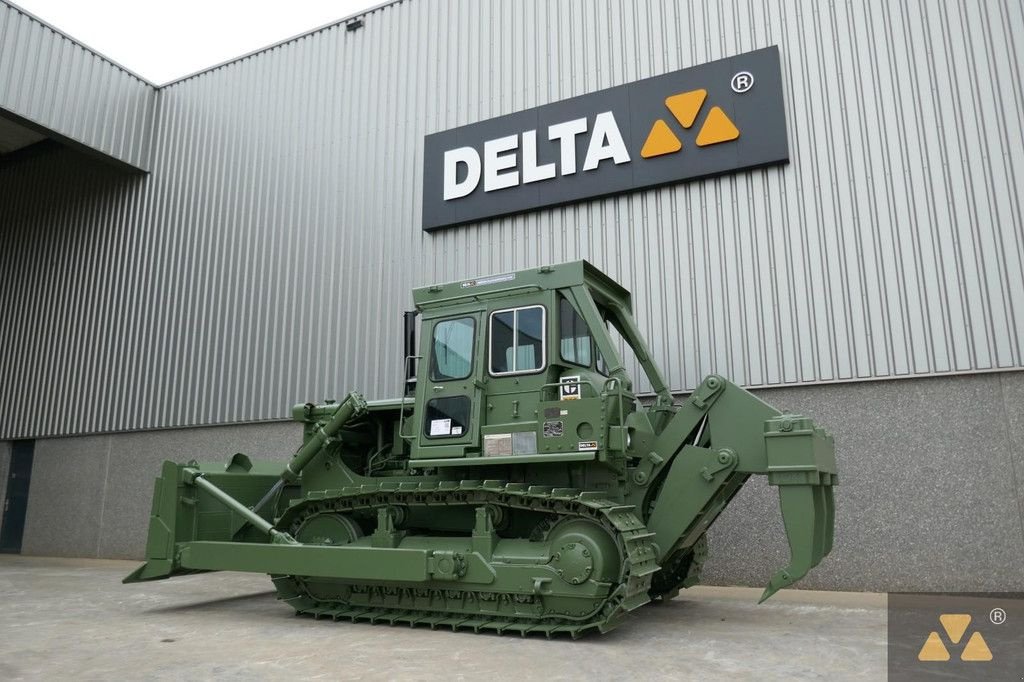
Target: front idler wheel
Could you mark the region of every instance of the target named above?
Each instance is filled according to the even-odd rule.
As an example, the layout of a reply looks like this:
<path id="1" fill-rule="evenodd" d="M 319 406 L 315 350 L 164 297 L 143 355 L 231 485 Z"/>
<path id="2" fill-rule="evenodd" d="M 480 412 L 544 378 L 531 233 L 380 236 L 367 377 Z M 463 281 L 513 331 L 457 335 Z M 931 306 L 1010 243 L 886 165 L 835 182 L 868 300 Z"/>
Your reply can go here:
<path id="1" fill-rule="evenodd" d="M 548 540 L 550 556 L 549 564 L 557 573 L 562 580 L 572 585 L 580 585 L 590 580 L 602 583 L 616 582 L 620 578 L 622 561 L 620 550 L 616 541 L 601 525 L 584 519 L 568 519 L 555 524 L 548 533 Z"/>

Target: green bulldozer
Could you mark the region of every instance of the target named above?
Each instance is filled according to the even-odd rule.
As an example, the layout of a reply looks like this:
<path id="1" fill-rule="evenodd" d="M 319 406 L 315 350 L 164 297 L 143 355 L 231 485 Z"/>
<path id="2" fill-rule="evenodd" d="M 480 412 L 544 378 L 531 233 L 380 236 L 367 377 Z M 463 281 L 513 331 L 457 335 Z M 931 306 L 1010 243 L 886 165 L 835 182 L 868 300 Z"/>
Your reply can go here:
<path id="1" fill-rule="evenodd" d="M 751 474 L 763 474 L 778 489 L 791 562 L 771 576 L 761 601 L 803 577 L 829 553 L 833 542 L 836 465 L 832 438 L 808 418 L 780 412 L 720 376 L 710 375 L 678 405 L 634 322 L 630 293 L 589 263 L 581 261 L 415 289 L 415 310 L 405 314 L 404 398 L 368 402 L 355 392 L 342 400 L 295 406 L 292 416 L 304 426 L 303 442 L 288 462 L 257 462 L 237 453 L 226 463 L 166 461 L 155 484 L 145 563 L 124 580 L 129 583 L 218 570 L 269 573 L 279 596 L 299 613 L 317 617 L 509 633 L 580 634 L 611 630 L 647 601 L 669 599 L 698 581 L 707 553 L 706 532 Z M 655 394 L 641 403 L 623 364 L 629 352 Z M 417 316 L 422 339 L 417 353 Z"/>

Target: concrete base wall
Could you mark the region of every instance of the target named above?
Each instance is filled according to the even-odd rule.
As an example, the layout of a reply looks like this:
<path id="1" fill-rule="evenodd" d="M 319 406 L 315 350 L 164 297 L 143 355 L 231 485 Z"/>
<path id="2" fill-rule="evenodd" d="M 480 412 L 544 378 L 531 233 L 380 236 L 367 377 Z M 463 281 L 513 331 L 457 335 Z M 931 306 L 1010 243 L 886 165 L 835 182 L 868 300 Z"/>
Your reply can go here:
<path id="1" fill-rule="evenodd" d="M 9 466 L 11 453 L 11 443 L 4 441 L 0 441 L 0 510 L 4 509 L 7 491 Z M 2 511 L 0 511 L 0 527 L 2 527 L 3 519 Z"/>
<path id="2" fill-rule="evenodd" d="M 255 458 L 287 460 L 301 438 L 301 427 L 295 423 L 269 423 L 38 440 L 36 445 L 22 554 L 32 555 L 105 558 L 142 558 L 144 551 L 154 480 L 164 460 L 187 461 L 191 459 L 226 460 L 234 452 L 244 452 Z"/>
<path id="3" fill-rule="evenodd" d="M 836 524 L 834 549 L 821 565 L 798 584 L 803 588 L 887 591 L 987 591 L 1024 590 L 1024 418 L 1024 373 L 993 374 L 778 389 L 757 392 L 761 398 L 777 407 L 811 416 L 835 436 L 841 486 L 836 489 Z M 788 561 L 788 550 L 778 509 L 778 497 L 762 477 L 754 477 L 746 484 L 709 533 L 710 555 L 704 580 L 713 584 L 760 585 Z"/>
<path id="4" fill-rule="evenodd" d="M 806 588 L 889 591 L 906 590 L 1024 590 L 1024 372 L 762 390 L 760 396 L 775 406 L 811 416 L 835 434 L 840 470 L 835 547 L 831 555 L 799 585 Z M 153 479 L 162 460 L 222 459 L 239 450 L 255 457 L 287 459 L 301 435 L 297 424 L 275 423 L 37 440 L 23 553 L 41 555 L 139 559 L 143 553 Z M 757 476 L 744 487 L 710 532 L 711 553 L 704 580 L 713 584 L 763 585 L 774 571 L 787 563 L 788 554 L 775 491 Z"/>

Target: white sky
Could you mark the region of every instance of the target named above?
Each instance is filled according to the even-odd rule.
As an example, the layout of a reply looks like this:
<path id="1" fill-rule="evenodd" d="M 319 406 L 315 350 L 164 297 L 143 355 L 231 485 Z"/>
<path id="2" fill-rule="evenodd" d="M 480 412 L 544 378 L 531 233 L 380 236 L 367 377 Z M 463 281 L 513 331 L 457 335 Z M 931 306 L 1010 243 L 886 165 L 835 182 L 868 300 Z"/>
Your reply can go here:
<path id="1" fill-rule="evenodd" d="M 285 39 L 380 4 L 383 0 L 173 0 L 13 0 L 14 3 L 90 47 L 156 84 L 161 84 Z"/>

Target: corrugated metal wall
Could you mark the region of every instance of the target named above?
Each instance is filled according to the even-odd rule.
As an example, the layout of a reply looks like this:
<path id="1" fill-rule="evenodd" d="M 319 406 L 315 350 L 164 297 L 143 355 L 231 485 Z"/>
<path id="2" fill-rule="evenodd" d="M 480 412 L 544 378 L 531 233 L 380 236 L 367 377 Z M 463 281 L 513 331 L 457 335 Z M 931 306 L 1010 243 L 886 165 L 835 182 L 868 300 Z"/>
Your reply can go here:
<path id="1" fill-rule="evenodd" d="M 148 169 L 153 115 L 155 106 L 156 88 L 21 10 L 0 0 L 0 108 L 139 169 Z"/>
<path id="2" fill-rule="evenodd" d="M 290 403 L 359 389 L 374 397 L 396 395 L 400 384 L 400 311 L 409 305 L 412 286 L 586 257 L 634 290 L 639 321 L 676 390 L 691 387 L 710 370 L 755 387 L 1024 367 L 1024 226 L 1020 203 L 1024 166 L 1023 11 L 1020 2 L 722 2 L 408 0 L 373 12 L 358 32 L 335 26 L 161 89 L 150 178 L 99 177 L 104 197 L 80 188 L 57 204 L 49 193 L 68 172 L 66 155 L 0 170 L 0 188 L 16 181 L 37 189 L 9 193 L 1 200 L 4 316 L 0 422 L 4 437 L 201 424 L 284 417 Z M 782 49 L 792 164 L 497 220 L 427 235 L 419 230 L 423 135 L 772 44 Z"/>

